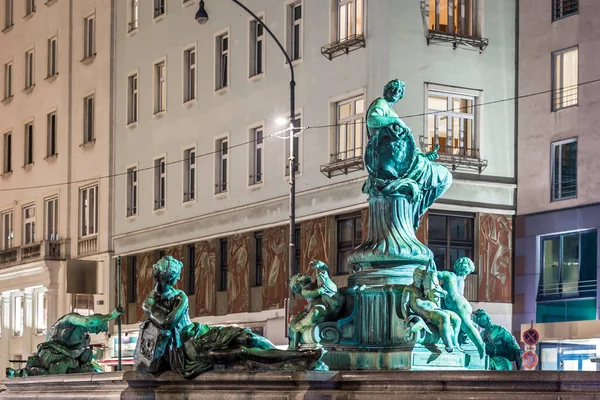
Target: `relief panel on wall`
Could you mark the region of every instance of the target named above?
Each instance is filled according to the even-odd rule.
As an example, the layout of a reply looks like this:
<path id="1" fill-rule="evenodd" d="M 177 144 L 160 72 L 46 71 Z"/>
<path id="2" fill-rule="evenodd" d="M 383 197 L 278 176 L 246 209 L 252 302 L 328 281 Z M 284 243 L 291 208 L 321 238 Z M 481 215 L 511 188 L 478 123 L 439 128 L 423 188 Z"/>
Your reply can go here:
<path id="1" fill-rule="evenodd" d="M 137 294 L 137 320 L 140 321 L 146 319 L 141 306 L 143 302 L 149 293 L 154 289 L 154 285 L 152 273 L 152 267 L 155 262 L 155 252 L 147 252 L 136 255 L 136 262 L 137 284 L 136 296 Z"/>
<path id="2" fill-rule="evenodd" d="M 180 246 L 176 246 L 170 247 L 165 250 L 166 255 L 172 256 L 172 257 L 181 262 L 184 263 L 184 247 L 185 246 L 181 245 Z M 183 283 L 184 278 L 182 276 L 182 279 L 179 279 L 174 287 L 180 290 L 184 290 L 184 281 Z"/>
<path id="3" fill-rule="evenodd" d="M 216 269 L 216 246 L 214 240 L 200 242 L 196 246 L 195 269 L 195 275 L 196 279 L 195 284 L 195 315 L 199 316 L 215 315 L 215 291 Z"/>
<path id="4" fill-rule="evenodd" d="M 249 312 L 249 267 L 250 263 L 249 256 L 249 244 L 248 235 L 243 234 L 239 235 L 234 235 L 229 237 L 228 246 L 228 278 L 227 283 L 228 299 L 228 303 L 227 314 Z"/>
<path id="5" fill-rule="evenodd" d="M 263 310 L 281 308 L 284 304 L 284 300 L 287 296 L 287 275 L 289 240 L 289 226 L 280 226 L 265 230 L 263 237 L 263 293 L 262 306 Z"/>
<path id="6" fill-rule="evenodd" d="M 127 275 L 128 277 L 127 268 L 127 257 L 121 257 L 121 304 L 124 310 L 124 315 L 123 313 L 122 321 L 128 321 L 127 316 L 127 305 L 128 301 L 127 292 L 128 282 Z M 119 288 L 115 284 L 115 293 L 118 293 Z M 116 275 L 117 270 L 114 274 Z"/>
<path id="7" fill-rule="evenodd" d="M 302 223 L 301 242 L 301 265 L 298 270 L 303 273 L 309 273 L 313 275 L 309 268 L 309 263 L 313 260 L 319 260 L 329 265 L 329 251 L 331 243 L 329 235 L 333 220 L 329 217 L 324 217 L 315 220 L 307 221 Z"/>
<path id="8" fill-rule="evenodd" d="M 481 213 L 479 216 L 479 268 L 480 274 L 479 301 L 486 302 L 497 302 L 508 303 L 512 301 L 512 231 L 513 225 L 511 216 Z"/>

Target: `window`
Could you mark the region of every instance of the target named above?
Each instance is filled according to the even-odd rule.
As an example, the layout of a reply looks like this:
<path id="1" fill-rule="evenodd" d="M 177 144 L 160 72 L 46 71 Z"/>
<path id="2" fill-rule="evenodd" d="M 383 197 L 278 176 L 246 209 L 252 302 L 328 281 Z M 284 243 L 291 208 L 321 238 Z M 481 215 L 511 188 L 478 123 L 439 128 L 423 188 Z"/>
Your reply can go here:
<path id="1" fill-rule="evenodd" d="M 216 161 L 215 194 L 227 192 L 228 168 L 228 138 L 223 138 L 216 141 L 216 151 L 215 155 Z"/>
<path id="2" fill-rule="evenodd" d="M 87 143 L 95 141 L 94 134 L 94 116 L 95 112 L 94 95 L 91 95 L 84 98 L 84 127 L 83 132 L 84 134 L 83 143 Z"/>
<path id="3" fill-rule="evenodd" d="M 474 246 L 473 242 L 474 234 L 474 219 L 473 215 L 464 214 L 443 215 L 430 213 L 428 223 L 429 227 L 428 232 L 429 247 L 432 251 L 434 255 L 434 261 L 438 270 L 451 270 L 456 260 L 462 257 L 467 257 L 472 260 L 474 253 Z"/>
<path id="4" fill-rule="evenodd" d="M 541 274 L 538 295 L 538 301 L 571 298 L 596 297 L 596 288 L 597 230 L 573 233 L 541 238 L 541 247 L 540 251 L 541 259 Z"/>
<path id="5" fill-rule="evenodd" d="M 127 120 L 128 124 L 132 124 L 138 122 L 138 76 L 139 75 L 135 74 L 128 77 L 128 105 Z"/>
<path id="6" fill-rule="evenodd" d="M 56 112 L 52 112 L 47 115 L 47 156 L 49 157 L 57 154 L 57 125 Z"/>
<path id="7" fill-rule="evenodd" d="M 254 286 L 257 287 L 262 286 L 263 274 L 263 249 L 262 251 L 263 243 L 263 238 L 262 233 L 255 233 L 255 259 L 254 265 L 255 271 L 254 278 Z"/>
<path id="8" fill-rule="evenodd" d="M 192 100 L 196 98 L 196 49 L 195 48 L 184 51 L 184 102 Z"/>
<path id="9" fill-rule="evenodd" d="M 219 291 L 227 291 L 228 267 L 228 239 L 220 239 L 220 265 L 219 269 L 220 273 L 219 287 Z"/>
<path id="10" fill-rule="evenodd" d="M 128 31 L 130 32 L 137 29 L 138 27 L 138 20 L 139 0 L 129 0 L 130 4 L 130 18 L 128 26 Z"/>
<path id="11" fill-rule="evenodd" d="M 552 105 L 554 111 L 578 104 L 578 48 L 570 48 L 572 49 L 563 50 L 552 54 L 553 66 L 553 80 L 552 85 L 553 101 Z"/>
<path id="12" fill-rule="evenodd" d="M 261 126 L 250 130 L 250 166 L 249 185 L 255 185 L 263 182 L 263 161 L 264 163 L 263 150 L 264 141 L 263 134 L 263 127 Z"/>
<path id="13" fill-rule="evenodd" d="M 28 205 L 23 207 L 23 244 L 29 244 L 35 242 L 36 237 L 35 236 L 35 216 L 36 218 L 35 209 L 35 205 Z"/>
<path id="14" fill-rule="evenodd" d="M 429 29 L 433 31 L 464 36 L 476 36 L 477 12 L 477 0 L 429 0 Z"/>
<path id="15" fill-rule="evenodd" d="M 560 200 L 569 198 L 573 198 L 577 196 L 577 139 L 569 139 L 560 142 L 552 143 L 552 158 L 551 162 L 552 166 L 552 201 Z"/>
<path id="16" fill-rule="evenodd" d="M 52 38 L 48 39 L 47 70 L 47 77 L 51 77 L 57 74 L 57 37 Z"/>
<path id="17" fill-rule="evenodd" d="M 301 150 L 301 135 L 298 134 L 300 130 L 296 129 L 293 132 L 298 135 L 293 138 L 294 166 L 294 172 L 297 174 L 301 172 L 300 168 Z M 288 140 L 284 140 L 285 151 L 284 149 L 285 159 L 285 176 L 289 176 L 289 166 L 290 148 Z M 301 117 L 300 115 L 296 115 L 294 120 L 292 121 L 294 128 L 300 128 L 302 126 Z"/>
<path id="18" fill-rule="evenodd" d="M 126 217 L 137 215 L 137 198 L 138 194 L 137 187 L 137 176 L 138 172 L 136 167 L 132 167 L 127 170 L 127 204 Z"/>
<path id="19" fill-rule="evenodd" d="M 13 336 L 18 337 L 23 336 L 23 295 L 21 294 L 13 297 Z"/>
<path id="20" fill-rule="evenodd" d="M 476 158 L 478 155 L 475 133 L 475 111 L 476 97 L 461 94 L 430 90 L 428 93 L 427 144 L 431 147 L 430 150 L 437 144 L 439 145 L 438 154 L 448 154 L 459 155 Z"/>
<path id="21" fill-rule="evenodd" d="M 164 61 L 160 62 L 155 64 L 154 67 L 155 92 L 154 105 L 154 113 L 157 114 L 166 111 L 166 65 Z"/>
<path id="22" fill-rule="evenodd" d="M 31 14 L 36 11 L 35 4 L 35 0 L 25 0 L 26 8 L 26 13 L 25 15 L 27 16 Z"/>
<path id="23" fill-rule="evenodd" d="M 338 5 L 337 6 L 337 40 L 342 41 L 364 33 L 363 6 L 363 0 L 337 0 Z"/>
<path id="24" fill-rule="evenodd" d="M 187 282 L 186 287 L 186 294 L 191 295 L 195 293 L 195 267 L 196 251 L 195 244 L 187 244 L 186 259 L 186 266 L 187 270 L 186 279 Z"/>
<path id="25" fill-rule="evenodd" d="M 45 200 L 45 240 L 55 241 L 59 241 L 58 224 L 58 198 L 54 198 Z"/>
<path id="26" fill-rule="evenodd" d="M 128 274 L 127 281 L 128 282 L 127 289 L 127 303 L 137 303 L 137 276 L 138 278 L 137 269 L 137 259 L 135 255 L 133 256 L 129 256 L 127 264 L 127 276 Z"/>
<path id="27" fill-rule="evenodd" d="M 33 87 L 35 83 L 34 78 L 34 50 L 32 49 L 25 52 L 25 89 Z"/>
<path id="28" fill-rule="evenodd" d="M 350 214 L 337 217 L 337 274 L 347 274 L 350 270 L 350 265 L 348 261 L 348 256 L 362 241 L 362 225 L 360 212 L 357 214 Z"/>
<path id="29" fill-rule="evenodd" d="M 71 308 L 72 312 L 87 316 L 94 314 L 94 294 L 72 294 L 71 301 Z"/>
<path id="30" fill-rule="evenodd" d="M 84 21 L 84 59 L 92 57 L 95 55 L 95 16 L 94 15 L 87 17 Z"/>
<path id="31" fill-rule="evenodd" d="M 190 201 L 195 199 L 196 185 L 196 153 L 195 149 L 187 149 L 184 153 L 184 190 L 183 197 L 184 201 Z"/>
<path id="32" fill-rule="evenodd" d="M 46 334 L 47 330 L 47 291 L 39 291 L 35 293 L 36 297 L 35 296 L 36 308 L 36 329 L 38 334 Z"/>
<path id="33" fill-rule="evenodd" d="M 559 19 L 570 16 L 570 15 L 574 15 L 578 13 L 578 6 L 579 0 L 553 0 L 553 21 Z"/>
<path id="34" fill-rule="evenodd" d="M 14 237 L 13 218 L 13 211 L 8 211 L 1 214 L 2 218 L 1 217 L 2 229 L 2 241 L 1 239 L 2 246 L 3 251 L 12 247 L 12 241 Z"/>
<path id="35" fill-rule="evenodd" d="M 229 81 L 229 34 L 225 33 L 221 35 L 216 37 L 216 50 L 217 48 L 216 57 L 216 77 L 215 90 L 219 90 L 228 87 Z"/>
<path id="36" fill-rule="evenodd" d="M 253 19 L 250 23 L 250 63 L 249 68 L 251 77 L 257 75 L 262 74 L 264 71 L 265 48 L 264 50 L 264 27 L 258 22 Z"/>
<path id="37" fill-rule="evenodd" d="M 9 132 L 4 134 L 3 147 L 3 173 L 7 173 L 12 171 L 12 134 L 13 133 Z"/>
<path id="38" fill-rule="evenodd" d="M 333 155 L 332 162 L 362 157 L 363 151 L 363 137 L 365 106 L 364 96 L 362 95 L 336 103 L 337 128 L 336 135 L 336 154 Z"/>
<path id="39" fill-rule="evenodd" d="M 12 62 L 9 62 L 4 65 L 4 99 L 12 98 L 13 94 L 12 75 Z"/>
<path id="40" fill-rule="evenodd" d="M 86 188 L 80 190 L 80 237 L 84 237 L 96 235 L 98 231 L 98 186 L 94 186 Z"/>
<path id="41" fill-rule="evenodd" d="M 154 0 L 154 18 L 156 18 L 160 16 L 165 14 L 165 0 Z"/>
<path id="42" fill-rule="evenodd" d="M 13 5 L 13 0 L 4 0 L 5 10 L 5 14 L 4 29 L 7 29 L 13 26 L 13 14 L 14 10 Z"/>
<path id="43" fill-rule="evenodd" d="M 28 165 L 33 164 L 33 122 L 30 122 L 25 125 L 24 136 L 24 166 Z"/>
<path id="44" fill-rule="evenodd" d="M 157 210 L 165 208 L 166 172 L 166 164 L 164 156 L 163 158 L 155 159 L 154 162 L 154 210 Z"/>
<path id="45" fill-rule="evenodd" d="M 302 58 L 303 46 L 303 35 L 302 4 L 300 0 L 287 6 L 288 18 L 287 16 L 288 24 L 288 53 L 292 61 L 298 60 Z"/>

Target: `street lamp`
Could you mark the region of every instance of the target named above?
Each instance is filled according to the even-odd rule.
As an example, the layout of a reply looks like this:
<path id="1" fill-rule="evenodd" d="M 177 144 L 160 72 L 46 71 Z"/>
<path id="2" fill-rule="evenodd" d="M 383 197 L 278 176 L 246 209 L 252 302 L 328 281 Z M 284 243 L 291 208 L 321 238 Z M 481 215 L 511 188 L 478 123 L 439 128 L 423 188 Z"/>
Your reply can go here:
<path id="1" fill-rule="evenodd" d="M 287 335 L 287 325 L 291 314 L 292 306 L 291 300 L 293 295 L 289 286 L 289 282 L 292 277 L 295 270 L 295 230 L 296 226 L 295 221 L 295 163 L 294 144 L 295 130 L 302 131 L 302 128 L 295 128 L 293 124 L 295 113 L 295 85 L 293 64 L 291 58 L 279 40 L 257 15 L 255 14 L 238 0 L 231 0 L 252 17 L 269 35 L 275 42 L 283 54 L 288 64 L 290 72 L 290 80 L 289 84 L 290 96 L 290 106 L 289 127 L 284 131 L 289 131 L 290 146 L 289 169 L 290 178 L 289 181 L 289 219 L 290 223 L 289 240 L 288 273 L 288 297 L 286 300 L 286 337 Z M 196 19 L 200 24 L 204 24 L 208 19 L 208 14 L 204 7 L 204 0 L 200 0 L 199 5 L 199 9 L 196 15 Z"/>

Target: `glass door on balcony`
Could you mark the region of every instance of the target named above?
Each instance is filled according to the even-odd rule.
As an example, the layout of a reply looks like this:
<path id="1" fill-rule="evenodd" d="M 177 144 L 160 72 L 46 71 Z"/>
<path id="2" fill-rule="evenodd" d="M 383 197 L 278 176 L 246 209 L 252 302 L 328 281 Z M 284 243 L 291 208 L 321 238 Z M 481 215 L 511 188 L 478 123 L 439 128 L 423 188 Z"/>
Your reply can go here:
<path id="1" fill-rule="evenodd" d="M 2 238 L 1 242 L 3 251 L 12 247 L 13 231 L 13 212 L 11 211 L 2 214 Z"/>
<path id="2" fill-rule="evenodd" d="M 23 208 L 23 244 L 29 244 L 35 242 L 35 205 L 30 205 Z"/>
<path id="3" fill-rule="evenodd" d="M 46 240 L 55 241 L 59 240 L 58 233 L 58 198 L 54 198 L 45 201 L 45 230 L 46 228 L 45 237 Z"/>

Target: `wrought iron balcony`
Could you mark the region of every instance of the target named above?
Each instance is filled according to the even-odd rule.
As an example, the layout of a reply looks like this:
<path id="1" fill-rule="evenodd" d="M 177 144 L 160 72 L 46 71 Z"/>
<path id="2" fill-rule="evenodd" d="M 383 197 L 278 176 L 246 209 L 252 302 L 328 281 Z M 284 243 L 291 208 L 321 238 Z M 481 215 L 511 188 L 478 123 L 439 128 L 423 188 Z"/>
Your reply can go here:
<path id="1" fill-rule="evenodd" d="M 471 36 L 467 36 L 459 34 L 444 32 L 443 31 L 429 30 L 426 36 L 427 44 L 451 43 L 454 49 L 460 46 L 471 48 L 478 49 L 480 53 L 483 52 L 490 42 L 487 38 L 482 38 Z"/>
<path id="2" fill-rule="evenodd" d="M 331 155 L 331 162 L 327 164 L 321 165 L 320 170 L 327 178 L 360 170 L 364 170 L 363 151 L 362 147 L 356 149 L 352 149 L 337 153 Z"/>
<path id="3" fill-rule="evenodd" d="M 0 251 L 0 269 L 2 269 L 18 265 L 37 261 L 48 260 L 62 260 L 67 258 L 67 249 L 69 241 L 56 241 L 45 240 L 43 241 L 29 244 L 18 247 L 11 248 Z"/>
<path id="4" fill-rule="evenodd" d="M 321 52 L 324 56 L 330 60 L 334 58 L 348 53 L 357 49 L 366 47 L 366 43 L 364 34 L 355 34 L 336 41 L 321 48 Z"/>
<path id="5" fill-rule="evenodd" d="M 537 301 L 542 301 L 566 299 L 587 298 L 596 298 L 597 288 L 597 280 L 588 280 L 584 281 L 562 282 L 547 284 L 540 284 L 538 291 Z"/>
<path id="6" fill-rule="evenodd" d="M 438 153 L 439 158 L 435 161 L 437 162 L 451 167 L 452 171 L 461 170 L 475 170 L 481 173 L 488 165 L 488 160 L 482 159 L 480 157 L 479 149 L 475 148 L 465 148 L 467 147 L 457 148 L 449 146 L 439 148 Z M 435 144 L 427 141 L 425 137 L 421 136 L 419 139 L 420 147 L 423 152 L 428 152 L 433 150 Z"/>

